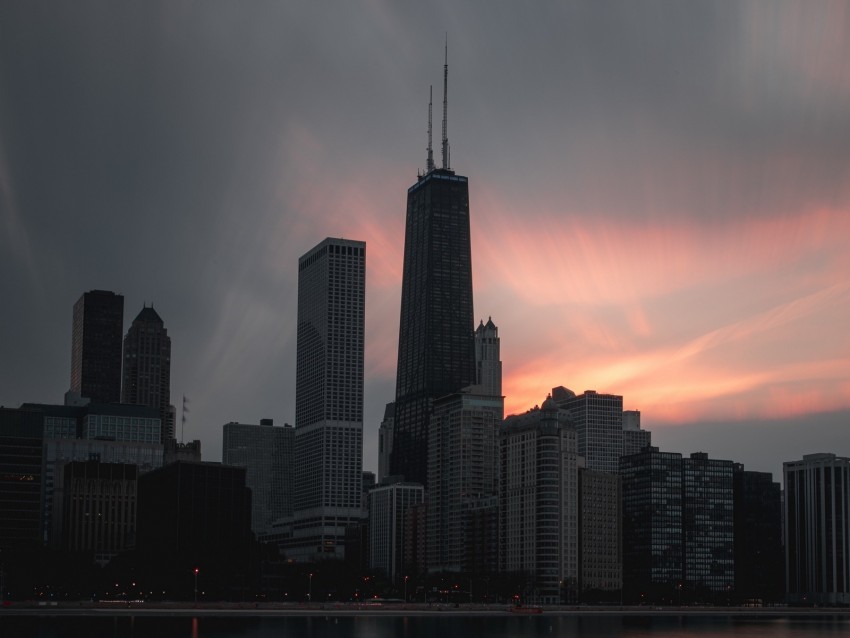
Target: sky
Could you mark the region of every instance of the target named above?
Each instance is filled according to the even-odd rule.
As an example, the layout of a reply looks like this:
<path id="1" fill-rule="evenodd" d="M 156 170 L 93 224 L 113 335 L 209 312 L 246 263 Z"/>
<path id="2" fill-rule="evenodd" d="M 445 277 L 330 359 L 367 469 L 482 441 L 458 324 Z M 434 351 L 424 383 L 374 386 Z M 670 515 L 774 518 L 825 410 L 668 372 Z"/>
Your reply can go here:
<path id="1" fill-rule="evenodd" d="M 201 439 L 204 460 L 220 461 L 223 423 L 294 422 L 297 259 L 328 235 L 367 242 L 364 469 L 377 470 L 377 430 L 386 403 L 394 399 L 406 193 L 426 163 L 428 89 L 433 84 L 438 141 L 445 39 L 449 58 L 448 130 L 452 168 L 469 178 L 475 321 L 493 318 L 501 338 L 506 413 L 520 413 L 542 402 L 555 385 L 622 395 L 663 451 L 707 452 L 779 476 L 782 462 L 813 452 L 850 453 L 850 4 L 842 1 L 552 2 L 229 2 L 49 2 L 5 0 L 0 12 L 0 405 L 61 401 L 70 381 L 72 304 L 88 289 L 112 290 L 125 296 L 125 330 L 144 305 L 153 303 L 172 339 L 172 403 L 188 405 L 183 439 Z"/>

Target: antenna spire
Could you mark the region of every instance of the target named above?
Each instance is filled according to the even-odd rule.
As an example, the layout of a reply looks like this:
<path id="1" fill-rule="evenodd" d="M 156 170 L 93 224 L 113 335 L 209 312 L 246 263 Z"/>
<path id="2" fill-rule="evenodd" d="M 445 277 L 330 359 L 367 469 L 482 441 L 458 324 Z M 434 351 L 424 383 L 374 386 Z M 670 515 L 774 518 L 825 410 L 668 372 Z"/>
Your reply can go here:
<path id="1" fill-rule="evenodd" d="M 435 167 L 433 156 L 432 139 L 432 102 L 433 88 L 432 84 L 429 88 L 428 126 L 428 143 L 427 152 L 426 173 L 433 171 Z"/>
<path id="2" fill-rule="evenodd" d="M 442 168 L 447 170 L 450 168 L 449 155 L 449 147 L 447 133 L 447 78 L 448 74 L 447 55 L 447 36 L 446 34 L 444 71 L 444 91 L 443 110 L 442 133 Z"/>

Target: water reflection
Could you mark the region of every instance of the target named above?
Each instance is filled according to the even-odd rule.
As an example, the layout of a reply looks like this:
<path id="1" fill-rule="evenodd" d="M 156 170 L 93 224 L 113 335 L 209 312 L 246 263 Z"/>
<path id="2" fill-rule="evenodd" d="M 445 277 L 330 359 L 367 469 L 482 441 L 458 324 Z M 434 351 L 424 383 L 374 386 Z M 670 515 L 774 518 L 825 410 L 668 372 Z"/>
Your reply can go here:
<path id="1" fill-rule="evenodd" d="M 0 636 L 12 638 L 68 638 L 79 636 L 94 638 L 367 638 L 470 638 L 481 635 L 491 638 L 595 638 L 600 635 L 615 638 L 645 638 L 649 636 L 667 638 L 827 638 L 850 635 L 850 617 L 811 615 L 790 617 L 696 616 L 553 616 L 519 617 L 508 614 L 482 617 L 445 615 L 421 616 L 356 616 L 282 617 L 245 616 L 223 617 L 157 617 L 137 616 L 95 617 L 89 616 L 57 617 L 27 617 L 5 616 L 0 612 Z"/>

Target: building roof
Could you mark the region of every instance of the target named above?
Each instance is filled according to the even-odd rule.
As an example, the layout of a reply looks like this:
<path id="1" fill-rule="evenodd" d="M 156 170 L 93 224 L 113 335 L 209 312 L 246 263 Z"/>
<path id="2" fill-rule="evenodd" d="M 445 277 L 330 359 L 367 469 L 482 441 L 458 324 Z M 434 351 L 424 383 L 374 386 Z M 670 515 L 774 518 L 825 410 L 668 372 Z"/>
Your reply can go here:
<path id="1" fill-rule="evenodd" d="M 153 307 L 153 305 L 149 307 L 144 305 L 143 308 L 139 313 L 134 320 L 133 323 L 139 322 L 163 324 L 163 321 Z"/>

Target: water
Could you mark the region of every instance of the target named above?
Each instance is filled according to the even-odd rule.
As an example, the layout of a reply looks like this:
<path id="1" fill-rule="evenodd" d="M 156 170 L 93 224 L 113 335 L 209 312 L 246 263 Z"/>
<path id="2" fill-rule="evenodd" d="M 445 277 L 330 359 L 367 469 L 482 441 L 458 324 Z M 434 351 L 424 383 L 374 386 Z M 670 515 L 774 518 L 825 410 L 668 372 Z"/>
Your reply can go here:
<path id="1" fill-rule="evenodd" d="M 785 617 L 739 616 L 552 616 L 516 617 L 508 614 L 482 617 L 444 616 L 383 616 L 255 617 L 240 615 L 236 617 L 199 617 L 101 616 L 42 617 L 3 616 L 0 612 L 0 638 L 249 638 L 475 638 L 482 636 L 493 638 L 567 637 L 572 638 L 640 638 L 649 636 L 667 638 L 824 638 L 850 635 L 850 617 L 817 614 Z"/>

